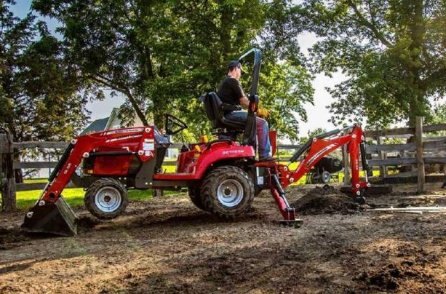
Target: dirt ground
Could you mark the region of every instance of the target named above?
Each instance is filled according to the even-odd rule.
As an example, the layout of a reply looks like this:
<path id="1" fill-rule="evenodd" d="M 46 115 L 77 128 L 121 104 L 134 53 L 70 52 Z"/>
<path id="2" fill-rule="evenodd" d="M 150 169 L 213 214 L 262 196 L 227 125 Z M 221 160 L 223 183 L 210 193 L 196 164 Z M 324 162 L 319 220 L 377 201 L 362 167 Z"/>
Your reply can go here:
<path id="1" fill-rule="evenodd" d="M 291 189 L 288 194 L 289 200 L 301 210 L 302 226 L 298 228 L 280 226 L 276 221 L 280 219 L 280 215 L 271 196 L 264 191 L 255 199 L 253 209 L 246 217 L 233 221 L 221 221 L 194 207 L 185 195 L 174 197 L 162 197 L 146 202 L 131 203 L 124 215 L 112 221 L 102 222 L 95 221 L 83 210 L 78 211 L 84 222 L 77 237 L 32 237 L 21 234 L 18 229 L 24 214 L 0 214 L 0 293 L 249 293 L 364 293 L 391 292 L 414 293 L 446 293 L 446 216 L 440 213 L 379 213 L 370 209 L 374 207 L 434 206 L 446 204 L 446 191 L 439 188 L 441 184 L 430 184 L 428 193 L 418 196 L 410 192 L 415 190 L 415 186 L 395 186 L 392 195 L 367 197 L 369 207 L 358 207 L 333 189 L 328 191 L 312 186 Z"/>

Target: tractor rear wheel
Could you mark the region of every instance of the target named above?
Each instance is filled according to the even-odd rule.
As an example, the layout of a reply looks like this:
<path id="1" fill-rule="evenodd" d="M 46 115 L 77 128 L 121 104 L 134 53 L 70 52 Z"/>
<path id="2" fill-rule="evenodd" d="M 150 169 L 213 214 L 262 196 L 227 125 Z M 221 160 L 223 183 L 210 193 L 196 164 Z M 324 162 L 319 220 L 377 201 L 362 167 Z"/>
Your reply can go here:
<path id="1" fill-rule="evenodd" d="M 84 200 L 85 205 L 88 211 L 99 219 L 111 219 L 117 217 L 123 212 L 124 212 L 128 204 L 128 194 L 126 189 L 120 181 L 110 178 L 101 178 L 90 185 L 86 192 Z"/>
<path id="2" fill-rule="evenodd" d="M 253 181 L 245 171 L 240 168 L 233 166 L 222 166 L 213 170 L 207 175 L 203 181 L 200 191 L 201 196 L 204 202 L 205 210 L 206 210 L 221 218 L 232 219 L 246 212 L 251 206 L 255 193 Z"/>
<path id="3" fill-rule="evenodd" d="M 201 196 L 200 191 L 200 187 L 189 187 L 188 190 L 188 194 L 191 201 L 196 207 L 202 210 L 206 210 L 204 204 L 204 202 Z"/>

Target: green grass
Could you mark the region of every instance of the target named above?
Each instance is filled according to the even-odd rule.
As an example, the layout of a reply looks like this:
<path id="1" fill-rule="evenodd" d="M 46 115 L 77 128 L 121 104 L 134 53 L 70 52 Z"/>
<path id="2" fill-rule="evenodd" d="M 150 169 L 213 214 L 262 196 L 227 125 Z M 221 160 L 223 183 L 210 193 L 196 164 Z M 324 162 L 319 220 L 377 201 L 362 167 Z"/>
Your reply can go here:
<path id="1" fill-rule="evenodd" d="M 28 184 L 41 183 L 45 183 L 49 180 L 48 179 L 42 178 L 37 178 L 35 179 L 24 179 L 24 183 Z"/>
<path id="2" fill-rule="evenodd" d="M 17 192 L 17 208 L 21 210 L 25 210 L 33 206 L 40 196 L 42 192 L 41 190 L 34 190 L 30 191 L 21 191 Z M 65 200 L 73 207 L 81 207 L 84 203 L 84 198 L 85 192 L 83 188 L 68 188 L 64 190 L 62 194 Z M 152 190 L 129 190 L 128 194 L 131 201 L 146 201 L 152 198 Z M 165 196 L 176 195 L 182 192 L 178 191 L 167 191 L 163 191 Z"/>

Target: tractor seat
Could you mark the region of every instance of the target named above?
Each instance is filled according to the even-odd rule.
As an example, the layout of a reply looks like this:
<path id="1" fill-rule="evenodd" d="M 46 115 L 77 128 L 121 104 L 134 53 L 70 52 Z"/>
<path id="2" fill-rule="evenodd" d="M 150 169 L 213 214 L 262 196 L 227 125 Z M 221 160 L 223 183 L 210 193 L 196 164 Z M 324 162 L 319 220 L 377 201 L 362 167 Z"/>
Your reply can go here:
<path id="1" fill-rule="evenodd" d="M 239 133 L 244 132 L 246 123 L 238 121 L 227 119 L 224 115 L 224 111 L 231 110 L 241 110 L 241 108 L 237 106 L 232 105 L 223 103 L 219 97 L 215 92 L 211 92 L 206 94 L 203 98 L 204 106 L 206 114 L 208 118 L 212 123 L 213 129 L 227 129 Z"/>

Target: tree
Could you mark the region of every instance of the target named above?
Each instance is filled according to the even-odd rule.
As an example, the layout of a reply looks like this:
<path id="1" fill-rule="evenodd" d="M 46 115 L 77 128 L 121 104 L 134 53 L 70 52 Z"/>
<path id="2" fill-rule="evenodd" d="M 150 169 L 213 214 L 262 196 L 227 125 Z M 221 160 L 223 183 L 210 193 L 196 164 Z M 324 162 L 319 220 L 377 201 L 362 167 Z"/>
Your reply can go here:
<path id="1" fill-rule="evenodd" d="M 209 131 L 209 124 L 203 124 L 204 116 L 201 103 L 197 98 L 205 92 L 215 90 L 224 76 L 228 61 L 235 58 L 255 44 L 262 46 L 267 42 L 255 43 L 256 38 L 263 32 L 268 31 L 267 18 L 272 19 L 271 11 L 277 11 L 280 3 L 282 7 L 289 6 L 287 1 L 274 1 L 270 4 L 257 0 L 233 1 L 229 0 L 189 1 L 164 1 L 108 0 L 102 1 L 34 0 L 32 7 L 44 15 L 56 18 L 62 24 L 58 31 L 62 34 L 69 58 L 86 79 L 124 94 L 128 98 L 120 117 L 127 118 L 131 116 L 130 110 L 135 109 L 142 122 L 147 122 L 147 118 L 152 119 L 159 127 L 163 121 L 163 114 L 167 112 L 177 114 L 188 122 L 192 133 L 198 134 Z M 290 124 L 284 123 L 283 118 L 289 121 L 292 116 L 287 114 L 291 109 L 304 114 L 299 99 L 304 96 L 295 95 L 298 90 L 292 83 L 303 80 L 309 83 L 307 73 L 301 78 L 300 73 L 305 73 L 303 67 L 288 63 L 276 68 L 274 64 L 280 56 L 276 54 L 270 54 L 266 60 L 264 68 L 269 69 L 262 77 L 264 81 L 283 77 L 288 79 L 287 83 L 269 83 L 271 87 L 261 93 L 269 97 L 264 99 L 265 105 L 279 104 L 286 115 L 273 112 L 273 123 L 287 132 L 295 132 Z M 272 104 L 278 93 L 282 97 Z M 273 50 L 282 47 L 278 44 L 273 48 L 264 48 Z"/>
<path id="2" fill-rule="evenodd" d="M 316 72 L 323 72 L 329 75 L 340 70 L 349 78 L 332 89 L 331 93 L 336 100 L 331 104 L 332 122 L 340 122 L 353 117 L 365 117 L 371 126 L 381 126 L 398 121 L 407 120 L 409 125 L 414 125 L 416 116 L 426 116 L 428 122 L 431 115 L 431 100 L 442 98 L 446 91 L 446 65 L 444 61 L 446 49 L 446 33 L 444 29 L 446 22 L 446 5 L 444 1 L 403 0 L 399 1 L 379 0 L 374 1 L 354 0 L 328 1 L 320 0 L 307 0 L 296 7 L 296 13 L 300 18 L 293 24 L 315 33 L 321 38 L 312 49 L 312 56 Z"/>
<path id="3" fill-rule="evenodd" d="M 127 104 L 136 111 L 140 119 L 147 124 L 146 116 L 152 116 L 156 124 L 162 123 L 161 111 L 168 111 L 177 106 L 183 107 L 193 91 L 196 99 L 197 89 L 209 88 L 209 81 L 215 82 L 216 70 L 228 56 L 234 53 L 235 43 L 247 44 L 261 24 L 256 24 L 254 12 L 259 5 L 258 1 L 248 0 L 239 4 L 232 1 L 139 1 L 135 0 L 77 1 L 58 0 L 46 1 L 35 0 L 33 4 L 34 9 L 45 15 L 58 19 L 63 25 L 58 29 L 63 36 L 70 60 L 77 66 L 84 76 L 101 85 L 122 93 L 127 97 Z M 236 32 L 233 28 L 244 23 Z"/>
<path id="4" fill-rule="evenodd" d="M 68 140 L 84 125 L 86 118 L 84 106 L 86 102 L 86 97 L 79 94 L 84 85 L 80 83 L 76 73 L 64 60 L 58 40 L 50 35 L 44 23 L 37 21 L 35 16 L 29 14 L 23 19 L 19 19 L 10 12 L 9 7 L 15 3 L 10 0 L 0 2 L 0 68 L 1 72 L 0 81 L 0 125 L 5 125 L 15 141 L 34 140 Z"/>
<path id="5" fill-rule="evenodd" d="M 321 128 L 317 128 L 317 129 L 310 131 L 307 132 L 307 136 L 300 137 L 298 141 L 298 144 L 304 144 L 311 138 L 315 137 L 324 133 L 327 132 L 325 129 Z"/>
<path id="6" fill-rule="evenodd" d="M 297 139 L 299 123 L 296 119 L 295 113 L 304 121 L 308 121 L 304 105 L 306 103 L 313 104 L 313 98 L 314 90 L 311 84 L 312 77 L 307 70 L 305 56 L 300 52 L 300 48 L 296 37 L 302 32 L 301 28 L 294 26 L 295 8 L 292 4 L 292 1 L 282 0 L 271 1 L 265 14 L 265 24 L 257 39 L 256 46 L 262 49 L 263 55 L 262 73 L 260 81 L 260 87 L 259 92 L 262 99 L 262 105 L 270 110 L 270 120 L 271 127 L 277 130 L 281 136 L 286 137 L 293 140 Z"/>

